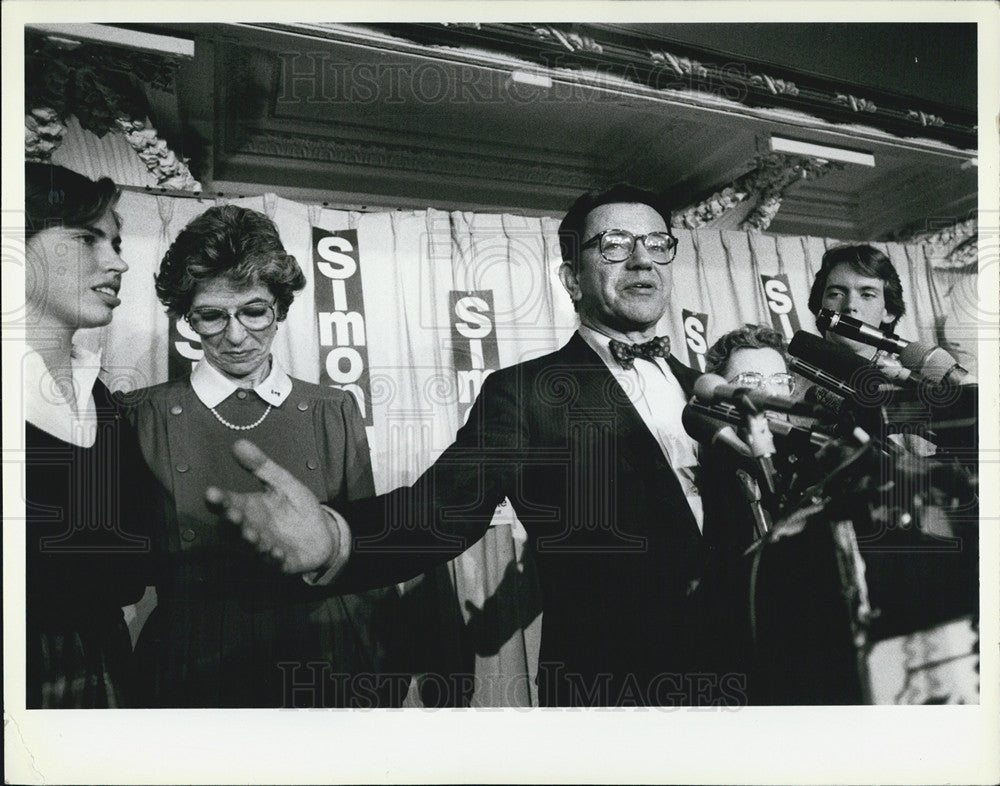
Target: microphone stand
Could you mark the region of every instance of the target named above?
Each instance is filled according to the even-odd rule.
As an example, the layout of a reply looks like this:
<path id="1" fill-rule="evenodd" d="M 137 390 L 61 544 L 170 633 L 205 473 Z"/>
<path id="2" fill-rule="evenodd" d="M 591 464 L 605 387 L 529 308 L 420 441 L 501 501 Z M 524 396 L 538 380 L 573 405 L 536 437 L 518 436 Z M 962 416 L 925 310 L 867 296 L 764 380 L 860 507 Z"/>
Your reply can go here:
<path id="1" fill-rule="evenodd" d="M 757 534 L 758 540 L 765 538 L 770 530 L 772 521 L 770 515 L 761 504 L 762 497 L 760 487 L 754 478 L 745 469 L 737 469 L 736 475 L 745 497 L 750 506 Z"/>
<path id="2" fill-rule="evenodd" d="M 853 450 L 823 479 L 806 490 L 799 499 L 799 509 L 786 516 L 773 527 L 763 545 L 787 534 L 793 534 L 811 523 L 826 523 L 830 528 L 840 588 L 840 595 L 846 607 L 854 656 L 854 664 L 862 703 L 871 705 L 872 693 L 867 659 L 869 652 L 868 629 L 872 620 L 878 616 L 878 611 L 871 607 L 865 575 L 865 564 L 858 548 L 854 520 L 858 505 L 864 504 L 864 491 L 855 487 L 848 473 L 866 456 L 873 453 L 871 441 L 864 441 L 861 447 Z M 835 492 L 829 490 L 834 483 L 839 487 Z M 808 516 L 808 521 L 802 521 L 803 514 Z"/>
<path id="3" fill-rule="evenodd" d="M 867 659 L 869 654 L 868 628 L 871 621 L 877 614 L 870 605 L 865 574 L 865 564 L 858 548 L 853 519 L 848 518 L 831 522 L 832 532 L 842 596 L 847 607 L 862 704 L 872 704 L 871 682 Z"/>
<path id="4" fill-rule="evenodd" d="M 748 396 L 744 394 L 735 398 L 736 406 L 742 410 L 746 418 L 747 443 L 750 448 L 752 457 L 756 460 L 763 483 L 763 496 L 769 507 L 774 504 L 776 494 L 775 471 L 772 457 L 775 452 L 774 441 L 766 415 L 755 406 Z"/>

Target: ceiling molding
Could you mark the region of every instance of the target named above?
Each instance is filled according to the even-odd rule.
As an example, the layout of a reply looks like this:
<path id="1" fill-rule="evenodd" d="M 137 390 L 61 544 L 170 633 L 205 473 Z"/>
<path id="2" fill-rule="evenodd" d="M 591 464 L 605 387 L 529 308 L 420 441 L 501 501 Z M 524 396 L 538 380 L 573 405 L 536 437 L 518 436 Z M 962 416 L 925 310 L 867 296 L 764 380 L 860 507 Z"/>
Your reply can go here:
<path id="1" fill-rule="evenodd" d="M 404 170 L 410 172 L 449 176 L 457 172 L 467 173 L 471 171 L 484 179 L 584 189 L 593 183 L 593 173 L 582 172 L 579 167 L 565 166 L 534 160 L 518 160 L 505 156 L 464 151 L 452 153 L 415 146 L 374 143 L 326 135 L 322 137 L 268 130 L 248 132 L 237 146 L 230 149 L 230 153 L 305 161 L 332 166 L 341 165 L 374 167 L 395 171 Z"/>
<path id="2" fill-rule="evenodd" d="M 708 93 L 752 107 L 771 107 L 797 110 L 836 123 L 863 122 L 904 138 L 921 137 L 939 140 L 966 150 L 977 147 L 977 116 L 954 108 L 917 102 L 912 98 L 843 83 L 750 60 L 721 62 L 718 53 L 680 43 L 658 42 L 657 50 L 650 50 L 647 39 L 625 29 L 581 24 L 487 23 L 458 24 L 438 23 L 382 24 L 362 27 L 333 24 L 292 24 L 256 25 L 260 27 L 330 38 L 362 40 L 367 34 L 371 43 L 390 48 L 394 41 L 409 41 L 422 47 L 464 47 L 475 52 L 504 54 L 535 63 L 551 70 L 590 70 L 660 92 Z"/>
<path id="3" fill-rule="evenodd" d="M 847 123 L 817 117 L 799 103 L 816 84 L 773 66 L 736 68 L 750 91 L 765 92 L 772 98 L 754 105 L 683 85 L 657 90 L 615 66 L 619 46 L 622 31 L 546 25 L 393 26 L 228 24 L 165 27 L 195 39 L 196 61 L 180 70 L 176 112 L 212 140 L 205 148 L 212 180 L 370 207 L 419 207 L 560 216 L 580 192 L 622 180 L 663 193 L 673 206 L 692 205 L 746 175 L 775 134 L 804 142 L 871 153 L 877 166 L 846 165 L 815 181 L 793 180 L 780 189 L 780 210 L 774 215 L 775 198 L 764 199 L 770 231 L 864 241 L 886 238 L 910 224 L 968 209 L 976 200 L 975 153 L 931 135 L 942 129 L 930 115 L 952 121 L 935 106 L 912 107 L 925 114 L 907 119 L 917 134 L 902 139 L 875 122 L 889 101 L 851 85 L 828 85 L 830 101 Z M 642 53 L 649 65 L 694 86 L 715 78 L 711 57 L 658 42 Z M 426 43 L 420 36 L 444 31 L 479 43 Z M 512 85 L 516 70 L 540 78 L 532 86 Z M 435 76 L 432 98 L 420 92 L 419 76 Z M 570 58 L 537 57 L 558 50 Z"/>

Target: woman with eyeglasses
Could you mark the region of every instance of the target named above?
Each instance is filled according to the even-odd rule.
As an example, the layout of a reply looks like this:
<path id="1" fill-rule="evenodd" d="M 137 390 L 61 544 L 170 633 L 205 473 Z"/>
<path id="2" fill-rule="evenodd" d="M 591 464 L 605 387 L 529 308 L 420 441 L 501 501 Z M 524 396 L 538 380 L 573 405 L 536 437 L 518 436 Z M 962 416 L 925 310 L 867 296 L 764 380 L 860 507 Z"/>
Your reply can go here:
<path id="1" fill-rule="evenodd" d="M 792 396 L 796 389 L 795 379 L 788 371 L 786 360 L 787 353 L 784 337 L 772 328 L 758 325 L 747 325 L 726 334 L 716 341 L 706 355 L 706 370 L 724 377 L 729 384 L 760 390 L 773 395 Z"/>
<path id="2" fill-rule="evenodd" d="M 233 460 L 230 448 L 237 439 L 249 437 L 323 499 L 351 500 L 372 495 L 374 487 L 364 423 L 352 394 L 291 378 L 272 357 L 271 344 L 305 278 L 295 259 L 286 253 L 273 221 L 257 212 L 234 205 L 211 208 L 186 225 L 166 253 L 156 279 L 157 295 L 172 316 L 184 318 L 199 336 L 204 354 L 189 376 L 131 394 L 132 413 L 147 462 L 171 494 L 158 549 L 162 557 L 155 609 L 141 634 L 136 653 L 149 707 L 272 707 L 383 706 L 394 701 L 374 679 L 385 666 L 384 624 L 395 605 L 395 589 L 336 597 L 261 559 L 259 553 L 240 537 L 239 528 L 219 522 L 206 508 L 202 496 L 209 485 L 250 490 L 258 483 Z"/>
<path id="3" fill-rule="evenodd" d="M 78 331 L 108 326 L 117 305 L 122 276 L 129 268 L 120 255 L 120 220 L 114 209 L 120 193 L 110 178 L 93 181 L 71 170 L 42 163 L 27 163 L 25 173 L 26 348 L 19 364 L 23 376 L 25 425 L 26 701 L 27 708 L 109 708 L 129 705 L 131 643 L 122 608 L 143 596 L 149 541 L 144 529 L 150 482 L 135 435 L 98 375 L 101 357 L 81 347 Z"/>

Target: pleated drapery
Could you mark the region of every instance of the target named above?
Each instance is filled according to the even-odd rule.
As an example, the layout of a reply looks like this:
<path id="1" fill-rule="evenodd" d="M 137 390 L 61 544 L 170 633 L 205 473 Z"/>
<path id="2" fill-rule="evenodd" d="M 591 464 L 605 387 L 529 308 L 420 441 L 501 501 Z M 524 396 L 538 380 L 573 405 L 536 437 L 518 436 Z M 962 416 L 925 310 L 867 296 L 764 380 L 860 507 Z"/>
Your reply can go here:
<path id="1" fill-rule="evenodd" d="M 501 368 L 561 347 L 576 328 L 576 316 L 556 274 L 560 263 L 556 219 L 427 210 L 365 213 L 326 209 L 268 195 L 230 201 L 265 213 L 274 219 L 287 251 L 298 259 L 308 280 L 274 339 L 273 354 L 292 376 L 319 383 L 323 360 L 316 305 L 317 275 L 314 264 L 314 229 L 332 233 L 356 230 L 358 267 L 363 288 L 363 336 L 369 371 L 371 420 L 368 430 L 377 490 L 383 492 L 415 480 L 451 442 L 464 416 L 456 370 L 457 344 L 455 299 L 467 296 L 491 302 L 485 346 L 493 341 Z M 502 504 L 487 537 L 422 582 L 406 584 L 414 626 L 426 634 L 415 671 L 424 674 L 421 700 L 429 704 L 442 694 L 441 676 L 456 672 L 474 675 L 459 702 L 450 683 L 447 702 L 489 706 L 529 706 L 537 703 L 534 681 L 541 624 L 539 592 L 522 530 L 508 504 Z M 695 367 L 712 340 L 747 322 L 816 331 L 807 307 L 808 290 L 830 241 L 812 237 L 784 237 L 715 230 L 674 230 L 679 239 L 671 306 L 661 325 L 680 360 Z M 117 206 L 123 218 L 123 256 L 129 265 L 112 325 L 87 339 L 103 349 L 107 380 L 111 389 L 134 388 L 165 381 L 169 366 L 170 324 L 154 293 L 153 276 L 168 245 L 186 223 L 209 207 L 212 202 L 126 192 Z M 949 305 L 939 292 L 923 246 L 874 244 L 890 256 L 901 276 L 908 311 L 896 330 L 902 337 L 938 343 Z"/>

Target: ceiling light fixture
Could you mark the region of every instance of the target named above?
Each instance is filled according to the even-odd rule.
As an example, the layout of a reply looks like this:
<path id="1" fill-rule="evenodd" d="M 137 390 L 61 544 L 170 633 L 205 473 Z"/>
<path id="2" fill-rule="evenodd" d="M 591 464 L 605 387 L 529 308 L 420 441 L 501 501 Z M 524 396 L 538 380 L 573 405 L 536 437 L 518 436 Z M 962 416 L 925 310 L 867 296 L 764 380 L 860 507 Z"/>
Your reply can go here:
<path id="1" fill-rule="evenodd" d="M 774 152 L 853 164 L 870 167 L 875 167 L 875 159 L 873 154 L 785 138 L 773 135 L 770 139 L 770 149 Z"/>
<path id="2" fill-rule="evenodd" d="M 544 74 L 534 73 L 520 70 L 516 70 L 510 73 L 510 78 L 512 82 L 520 84 L 529 85 L 545 89 L 550 89 L 553 84 L 552 78 Z"/>
<path id="3" fill-rule="evenodd" d="M 168 36 L 141 32 L 99 24 L 82 23 L 80 24 L 26 24 L 25 28 L 63 41 L 100 44 L 159 54 L 177 58 L 194 58 L 194 41 Z"/>

